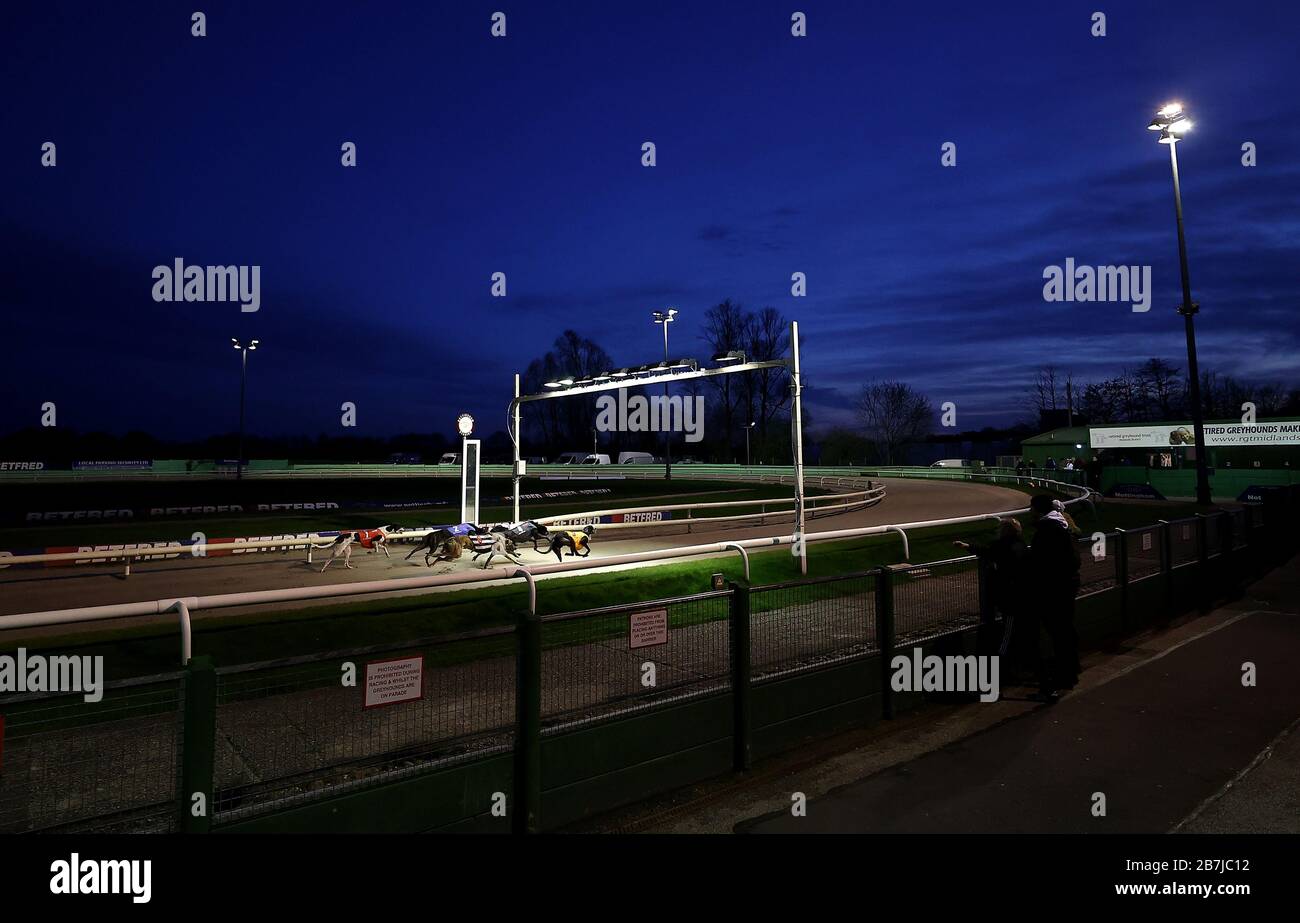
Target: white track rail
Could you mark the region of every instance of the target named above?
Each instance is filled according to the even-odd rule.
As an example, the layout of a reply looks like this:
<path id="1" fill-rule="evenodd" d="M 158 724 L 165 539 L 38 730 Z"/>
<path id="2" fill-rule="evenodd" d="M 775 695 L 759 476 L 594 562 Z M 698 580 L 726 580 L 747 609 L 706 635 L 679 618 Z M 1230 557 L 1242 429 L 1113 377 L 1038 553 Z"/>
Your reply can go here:
<path id="1" fill-rule="evenodd" d="M 535 605 L 535 577 L 556 573 L 578 572 L 613 566 L 643 563 L 739 551 L 748 560 L 746 550 L 793 545 L 796 536 L 783 534 L 760 538 L 721 542 L 606 557 L 594 560 L 585 559 L 499 571 L 482 569 L 436 576 L 391 579 L 347 584 L 336 584 L 180 598 L 175 597 L 131 603 L 36 612 L 0 616 L 0 630 L 93 622 L 176 612 L 179 616 L 182 640 L 182 663 L 190 658 L 190 614 L 195 611 L 299 601 L 373 595 L 410 590 L 526 579 L 530 588 L 531 605 Z M 884 525 L 806 534 L 802 539 L 806 544 L 879 535 L 892 531 L 899 532 L 967 523 L 1029 513 L 1027 508 L 943 519 Z M 1091 492 L 1076 485 L 1034 479 L 1034 483 L 1073 496 L 1065 504 L 1091 503 Z"/>

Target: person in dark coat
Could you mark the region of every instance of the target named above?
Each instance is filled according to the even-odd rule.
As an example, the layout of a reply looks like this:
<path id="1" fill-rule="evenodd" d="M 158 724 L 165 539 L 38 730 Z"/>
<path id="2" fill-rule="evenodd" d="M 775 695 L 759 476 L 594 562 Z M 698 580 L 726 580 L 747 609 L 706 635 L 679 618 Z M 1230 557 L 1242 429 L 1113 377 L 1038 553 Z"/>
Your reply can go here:
<path id="1" fill-rule="evenodd" d="M 1035 533 L 1028 557 L 1029 569 L 1033 576 L 1033 596 L 1029 604 L 1038 614 L 1050 642 L 1051 654 L 1043 663 L 1040 678 L 1040 697 L 1053 702 L 1062 690 L 1073 688 L 1077 683 L 1079 670 L 1078 641 L 1074 623 L 1075 600 L 1080 583 L 1080 557 L 1075 539 L 1065 518 L 1047 494 L 1032 497 L 1031 509 L 1036 517 Z"/>
<path id="2" fill-rule="evenodd" d="M 1002 676 L 1011 678 L 1031 668 L 1034 660 L 1024 639 L 1037 640 L 1030 632 L 1026 612 L 1028 593 L 1027 559 L 1029 550 L 1023 541 L 1021 524 L 1013 517 L 1000 520 L 998 538 L 985 545 L 955 541 L 954 546 L 972 551 L 981 559 L 989 595 L 988 602 L 1003 619 L 1003 629 L 998 639 L 996 654 L 1003 659 Z"/>

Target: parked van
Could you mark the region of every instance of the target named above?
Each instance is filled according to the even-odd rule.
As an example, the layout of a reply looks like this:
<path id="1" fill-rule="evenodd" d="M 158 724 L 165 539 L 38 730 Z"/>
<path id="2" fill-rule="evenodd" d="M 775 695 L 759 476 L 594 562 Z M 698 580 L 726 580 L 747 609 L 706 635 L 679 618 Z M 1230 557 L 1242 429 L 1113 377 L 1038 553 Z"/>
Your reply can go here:
<path id="1" fill-rule="evenodd" d="M 459 463 L 459 453 L 444 453 L 440 458 L 438 464 L 441 465 L 454 465 Z"/>
<path id="2" fill-rule="evenodd" d="M 981 460 L 959 459 L 941 459 L 931 464 L 930 467 L 941 468 L 967 468 L 980 469 L 984 468 L 984 464 Z"/>
<path id="3" fill-rule="evenodd" d="M 612 463 L 609 454 L 587 454 L 581 463 L 585 465 L 608 465 Z"/>
<path id="4" fill-rule="evenodd" d="M 652 464 L 656 463 L 655 457 L 649 453 L 643 452 L 621 452 L 618 457 L 617 464 Z"/>

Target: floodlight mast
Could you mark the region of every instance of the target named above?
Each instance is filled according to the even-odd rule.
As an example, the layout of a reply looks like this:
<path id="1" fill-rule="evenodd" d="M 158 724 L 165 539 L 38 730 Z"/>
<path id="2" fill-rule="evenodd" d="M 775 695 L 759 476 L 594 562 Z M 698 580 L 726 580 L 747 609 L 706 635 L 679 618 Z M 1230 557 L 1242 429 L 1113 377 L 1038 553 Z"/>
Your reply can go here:
<path id="1" fill-rule="evenodd" d="M 796 540 L 793 549 L 799 558 L 801 575 L 807 575 L 806 544 L 804 540 L 805 511 L 804 505 L 803 455 L 800 363 L 798 329 L 797 321 L 791 321 L 792 374 L 791 379 L 792 401 L 792 425 L 794 432 L 794 448 L 796 503 Z"/>
<path id="2" fill-rule="evenodd" d="M 520 404 L 519 400 L 521 389 L 520 376 L 517 372 L 514 376 L 514 391 L 515 399 L 512 403 L 514 462 L 512 473 L 513 487 L 513 523 L 518 523 L 520 519 L 520 487 L 521 483 L 520 464 L 521 459 L 520 446 Z"/>

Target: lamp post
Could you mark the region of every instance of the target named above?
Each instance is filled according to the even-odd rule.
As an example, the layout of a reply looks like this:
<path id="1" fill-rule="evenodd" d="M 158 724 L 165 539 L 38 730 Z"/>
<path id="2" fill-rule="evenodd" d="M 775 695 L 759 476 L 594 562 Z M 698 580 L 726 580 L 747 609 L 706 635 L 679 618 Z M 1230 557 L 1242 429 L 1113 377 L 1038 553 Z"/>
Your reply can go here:
<path id="1" fill-rule="evenodd" d="M 665 311 L 652 311 L 652 317 L 656 325 L 661 325 L 663 330 L 664 350 L 664 360 L 666 364 L 669 360 L 668 355 L 668 325 L 673 322 L 678 311 L 670 308 Z M 671 467 L 672 466 L 670 432 L 666 426 L 664 432 L 665 462 L 665 480 L 671 480 Z M 664 405 L 666 414 L 668 405 L 668 384 L 664 383 Z"/>
<path id="2" fill-rule="evenodd" d="M 1197 479 L 1196 494 L 1198 505 L 1211 504 L 1211 492 L 1209 483 L 1194 326 L 1194 317 L 1200 306 L 1192 301 L 1186 248 L 1182 205 L 1176 146 L 1182 135 L 1193 127 L 1180 103 L 1172 103 L 1160 108 L 1147 130 L 1159 132 L 1159 142 L 1169 147 L 1172 174 L 1183 300 L 1178 310 L 1184 319 L 1188 357 L 1189 393 L 1192 409 Z"/>
<path id="3" fill-rule="evenodd" d="M 744 426 L 746 438 L 746 468 L 750 467 L 750 432 L 757 423 L 753 420 L 750 424 Z"/>
<path id="4" fill-rule="evenodd" d="M 245 347 L 238 339 L 232 338 L 231 342 L 235 349 L 241 351 L 241 380 L 239 441 L 237 465 L 237 480 L 242 480 L 242 468 L 244 456 L 245 405 L 247 356 L 248 352 L 257 348 L 259 339 L 252 339 Z"/>

